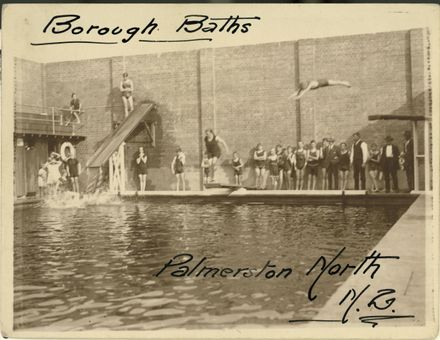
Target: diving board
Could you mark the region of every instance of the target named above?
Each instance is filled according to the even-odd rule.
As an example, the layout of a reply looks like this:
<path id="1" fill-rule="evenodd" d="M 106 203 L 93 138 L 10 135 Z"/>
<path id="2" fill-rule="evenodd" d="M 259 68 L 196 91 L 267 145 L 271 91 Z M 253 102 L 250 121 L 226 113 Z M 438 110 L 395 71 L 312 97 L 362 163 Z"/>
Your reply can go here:
<path id="1" fill-rule="evenodd" d="M 138 106 L 135 109 L 121 124 L 115 131 L 106 138 L 102 144 L 94 153 L 88 161 L 85 167 L 92 168 L 97 168 L 103 166 L 105 163 L 129 136 L 134 131 L 138 125 L 142 123 L 146 115 L 156 106 L 152 103 L 143 103 Z"/>

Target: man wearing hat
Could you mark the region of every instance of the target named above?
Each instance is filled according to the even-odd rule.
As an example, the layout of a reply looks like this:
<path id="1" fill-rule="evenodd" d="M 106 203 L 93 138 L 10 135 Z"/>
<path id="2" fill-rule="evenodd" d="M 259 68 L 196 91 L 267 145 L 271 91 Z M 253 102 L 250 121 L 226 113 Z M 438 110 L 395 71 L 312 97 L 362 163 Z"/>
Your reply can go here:
<path id="1" fill-rule="evenodd" d="M 414 190 L 414 146 L 411 132 L 407 130 L 407 131 L 404 132 L 405 143 L 404 144 L 404 158 L 405 162 L 404 165 L 409 191 Z"/>
<path id="2" fill-rule="evenodd" d="M 398 192 L 398 188 L 397 171 L 399 167 L 399 150 L 396 145 L 392 144 L 393 138 L 389 135 L 385 137 L 386 145 L 382 147 L 381 152 L 381 156 L 380 160 L 382 168 L 383 168 L 385 183 L 386 192 L 389 193 L 390 191 L 390 176 L 391 176 L 393 187 L 393 192 Z"/>

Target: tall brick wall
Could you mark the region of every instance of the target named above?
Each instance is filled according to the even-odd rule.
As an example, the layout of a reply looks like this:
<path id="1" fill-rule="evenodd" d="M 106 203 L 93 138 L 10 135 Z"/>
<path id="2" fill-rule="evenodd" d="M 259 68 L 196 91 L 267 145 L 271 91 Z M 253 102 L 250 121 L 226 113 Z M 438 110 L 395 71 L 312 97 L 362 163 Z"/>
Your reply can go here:
<path id="1" fill-rule="evenodd" d="M 170 166 L 177 147 L 181 147 L 185 151 L 187 164 L 186 169 L 187 182 L 189 189 L 199 190 L 199 107 L 200 103 L 198 95 L 199 79 L 197 70 L 199 62 L 199 51 L 191 51 L 149 55 L 130 56 L 112 59 L 112 76 L 115 92 L 114 98 L 116 102 L 121 102 L 121 97 L 118 88 L 125 70 L 134 84 L 134 96 L 135 104 L 147 100 L 157 104 L 157 108 L 148 119 L 156 121 L 156 148 L 148 147 L 147 152 L 149 159 L 149 180 L 148 185 L 149 189 L 162 190 L 168 190 L 173 189 L 174 179 L 170 170 Z M 123 114 L 121 107 L 119 111 L 114 114 L 119 120 Z M 135 150 L 128 150 L 132 158 Z M 135 170 L 131 167 L 130 171 Z"/>
<path id="2" fill-rule="evenodd" d="M 391 134 L 401 147 L 402 131 L 410 127 L 407 122 L 369 122 L 367 116 L 373 114 L 425 114 L 423 43 L 422 30 L 405 31 L 307 40 L 181 52 L 120 57 L 46 64 L 42 69 L 45 79 L 42 97 L 48 106 L 67 106 L 72 91 L 76 91 L 87 111 L 83 118 L 87 140 L 79 145 L 83 164 L 110 131 L 112 120 L 121 120 L 123 116 L 119 85 L 124 71 L 128 72 L 135 85 L 135 104 L 147 100 L 157 103 L 157 109 L 149 119 L 157 121 L 157 145 L 154 149 L 146 144 L 149 157 L 149 189 L 159 190 L 172 189 L 175 181 L 169 169 L 176 147 L 181 146 L 187 155 L 187 181 L 190 188 L 196 190 L 200 188 L 200 159 L 203 148 L 203 130 L 213 128 L 228 144 L 231 152 L 237 150 L 250 167 L 250 150 L 260 141 L 269 149 L 278 143 L 294 145 L 300 139 L 306 142 L 328 136 L 334 136 L 339 142 L 349 140 L 353 132 L 360 131 L 365 141 L 381 143 L 385 134 Z M 329 87 L 310 92 L 298 102 L 287 98 L 295 89 L 297 81 L 320 78 L 351 81 L 353 88 Z M 221 160 L 219 178 L 223 181 L 231 181 L 230 153 Z M 253 184 L 253 170 L 248 166 L 245 170 L 245 184 Z M 138 137 L 127 152 L 131 156 L 140 145 Z M 129 186 L 135 185 L 135 181 L 130 181 Z"/>
<path id="3" fill-rule="evenodd" d="M 112 103 L 111 86 L 111 61 L 107 59 L 89 60 L 52 63 L 45 64 L 45 69 L 46 106 L 50 107 L 65 108 L 69 108 L 72 92 L 76 93 L 86 111 L 81 117 L 82 123 L 84 123 L 79 132 L 87 136 L 87 140 L 80 143 L 77 147 L 78 158 L 83 167 L 88 159 L 111 130 L 111 115 L 110 115 Z"/>
<path id="4" fill-rule="evenodd" d="M 411 130 L 410 122 L 399 121 L 368 121 L 368 116 L 375 114 L 424 114 L 424 94 L 422 29 L 417 30 L 305 40 L 299 41 L 300 80 L 315 79 L 349 80 L 353 88 L 337 87 L 329 87 L 311 92 L 300 101 L 302 139 L 306 141 L 327 136 L 333 136 L 339 141 L 351 141 L 352 132 L 359 131 L 366 142 L 382 144 L 385 135 L 391 135 L 401 149 L 404 141 L 402 134 L 404 130 Z M 423 130 L 419 129 L 421 146 L 423 139 Z M 420 174 L 424 168 L 420 166 Z"/>
<path id="5" fill-rule="evenodd" d="M 231 151 L 238 151 L 243 161 L 249 165 L 253 165 L 252 152 L 257 143 L 261 142 L 267 149 L 279 142 L 284 145 L 296 143 L 295 116 L 294 107 L 287 97 L 295 90 L 295 66 L 294 42 L 283 42 L 250 46 L 229 47 L 214 50 L 210 57 L 202 60 L 206 65 L 204 69 L 209 75 L 201 74 L 204 78 L 211 77 L 211 84 L 206 84 L 212 88 L 213 96 L 202 96 L 202 103 L 214 101 L 213 112 L 209 112 L 209 118 L 203 120 L 203 129 L 212 128 L 226 141 Z M 219 173 L 220 179 L 231 181 L 230 155 L 221 160 L 224 172 Z M 254 183 L 253 170 L 249 174 L 245 173 L 246 184 Z"/>
<path id="6" fill-rule="evenodd" d="M 16 58 L 14 67 L 15 85 L 14 102 L 17 110 L 21 112 L 32 113 L 44 113 L 42 108 L 44 105 L 43 101 L 44 96 L 43 75 L 43 66 L 42 64 L 22 59 Z"/>

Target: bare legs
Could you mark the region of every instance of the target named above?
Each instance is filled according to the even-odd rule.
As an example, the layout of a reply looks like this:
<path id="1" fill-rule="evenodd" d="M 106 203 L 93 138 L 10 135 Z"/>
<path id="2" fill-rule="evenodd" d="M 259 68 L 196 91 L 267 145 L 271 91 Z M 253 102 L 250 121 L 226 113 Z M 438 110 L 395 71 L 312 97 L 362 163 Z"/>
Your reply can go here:
<path id="1" fill-rule="evenodd" d="M 235 185 L 240 186 L 242 185 L 242 175 L 235 174 L 234 176 L 235 178 Z"/>
<path id="2" fill-rule="evenodd" d="M 216 157 L 212 157 L 210 160 L 210 165 L 209 169 L 210 179 L 211 182 L 214 182 L 215 178 L 216 163 L 217 163 L 218 158 Z"/>
<path id="3" fill-rule="evenodd" d="M 270 176 L 271 178 L 272 189 L 275 190 L 279 189 L 278 188 L 278 182 L 279 176 Z"/>
<path id="4" fill-rule="evenodd" d="M 378 171 L 376 170 L 370 170 L 369 173 L 370 177 L 372 181 L 372 185 L 371 190 L 373 192 L 377 192 L 379 190 L 378 181 Z"/>
<path id="5" fill-rule="evenodd" d="M 300 99 L 303 95 L 311 90 L 326 86 L 340 86 L 351 87 L 351 85 L 348 81 L 330 80 L 326 80 L 327 84 L 323 84 L 321 85 L 318 80 L 313 80 L 308 83 L 307 87 L 303 88 L 302 87 L 297 90 L 290 96 L 289 95 L 289 99 L 292 98 L 296 100 Z"/>
<path id="6" fill-rule="evenodd" d="M 72 119 L 72 116 L 74 116 L 76 120 L 76 123 L 79 124 L 81 123 L 79 116 L 79 111 L 76 111 L 72 110 L 71 113 L 71 115 L 69 119 L 66 123 L 65 125 L 67 126 L 71 123 Z"/>
<path id="7" fill-rule="evenodd" d="M 176 191 L 178 191 L 180 190 L 180 186 L 182 186 L 182 191 L 184 191 L 186 190 L 185 185 L 185 175 L 182 171 L 182 173 L 176 174 L 177 183 L 176 187 Z"/>
<path id="8" fill-rule="evenodd" d="M 304 168 L 302 169 L 296 169 L 296 178 L 297 176 L 296 189 L 299 190 L 303 190 L 304 174 Z"/>
<path id="9" fill-rule="evenodd" d="M 133 107 L 133 98 L 131 95 L 127 98 L 124 94 L 124 96 L 122 96 L 124 107 L 125 117 L 128 117 L 129 113 L 131 113 L 132 112 L 134 108 Z"/>
<path id="10" fill-rule="evenodd" d="M 265 170 L 266 169 L 257 167 L 256 169 L 255 167 L 256 181 L 256 185 L 255 185 L 257 189 L 264 189 L 265 185 Z"/>
<path id="11" fill-rule="evenodd" d="M 346 190 L 347 181 L 348 177 L 348 171 L 340 171 L 341 185 L 341 190 Z"/>
<path id="12" fill-rule="evenodd" d="M 288 190 L 292 190 L 293 188 L 293 180 L 291 176 L 292 172 L 292 170 L 288 170 L 286 175 L 287 179 L 287 188 Z"/>
<path id="13" fill-rule="evenodd" d="M 79 186 L 78 177 L 73 177 L 71 178 L 73 191 L 79 193 Z"/>
<path id="14" fill-rule="evenodd" d="M 328 85 L 331 86 L 340 86 L 351 87 L 351 84 L 347 81 L 330 80 L 328 80 Z"/>
<path id="15" fill-rule="evenodd" d="M 143 192 L 145 191 L 146 187 L 146 181 L 147 175 L 145 174 L 139 174 L 140 186 L 140 191 Z"/>
<path id="16" fill-rule="evenodd" d="M 312 174 L 309 174 L 308 177 L 308 190 L 315 190 L 316 186 L 317 178 L 317 176 Z"/>

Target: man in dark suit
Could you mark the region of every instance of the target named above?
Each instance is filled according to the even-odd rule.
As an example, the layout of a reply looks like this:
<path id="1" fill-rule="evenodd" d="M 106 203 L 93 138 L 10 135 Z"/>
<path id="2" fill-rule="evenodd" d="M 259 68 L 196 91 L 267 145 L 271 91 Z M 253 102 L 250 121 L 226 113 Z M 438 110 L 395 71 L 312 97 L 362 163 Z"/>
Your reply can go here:
<path id="1" fill-rule="evenodd" d="M 404 165 L 409 191 L 414 190 L 414 145 L 411 133 L 410 131 L 405 131 L 404 134 L 405 141 L 404 146 L 404 158 L 405 162 Z"/>
<path id="2" fill-rule="evenodd" d="M 359 178 L 361 183 L 360 189 L 365 191 L 366 187 L 366 181 L 365 170 L 366 166 L 369 156 L 368 146 L 365 142 L 360 139 L 360 133 L 357 132 L 353 134 L 353 138 L 354 142 L 352 146 L 350 157 L 351 164 L 353 169 L 354 179 L 354 186 L 355 190 L 359 190 Z"/>
<path id="3" fill-rule="evenodd" d="M 398 192 L 398 188 L 397 171 L 399 167 L 399 150 L 396 145 L 392 144 L 393 138 L 390 136 L 385 136 L 386 145 L 382 147 L 381 152 L 381 156 L 380 160 L 384 175 L 386 192 L 389 193 L 390 191 L 390 176 L 391 176 L 393 187 L 393 192 Z"/>
<path id="4" fill-rule="evenodd" d="M 334 138 L 328 138 L 329 144 L 327 154 L 327 162 L 328 166 L 327 170 L 328 180 L 328 190 L 337 190 L 339 183 L 339 170 L 340 152 L 338 147 L 334 145 Z"/>

